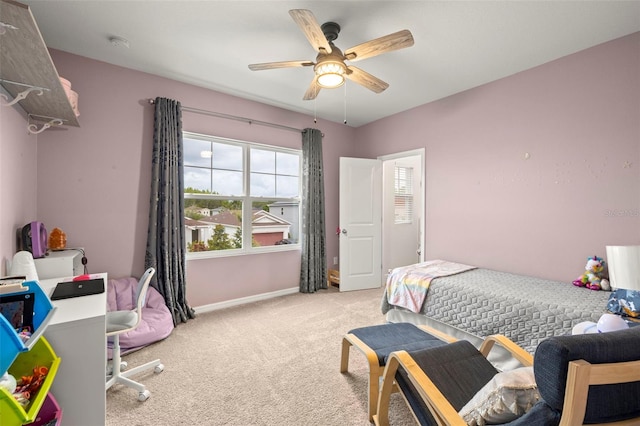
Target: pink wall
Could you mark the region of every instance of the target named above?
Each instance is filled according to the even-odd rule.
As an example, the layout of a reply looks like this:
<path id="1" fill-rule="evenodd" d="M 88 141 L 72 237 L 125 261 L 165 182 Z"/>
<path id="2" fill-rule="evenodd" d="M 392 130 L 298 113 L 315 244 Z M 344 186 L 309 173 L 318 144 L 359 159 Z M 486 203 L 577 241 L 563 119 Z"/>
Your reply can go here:
<path id="1" fill-rule="evenodd" d="M 338 218 L 338 157 L 354 154 L 353 145 L 355 130 L 347 126 L 320 120 L 316 126 L 311 117 L 143 73 L 54 50 L 51 54 L 59 74 L 72 82 L 73 89 L 79 93 L 80 127 L 46 131 L 38 137 L 38 217 L 51 229 L 56 226 L 66 231 L 68 247 L 85 247 L 90 272 L 107 271 L 111 277 L 138 276 L 143 272 L 147 229 L 153 123 L 153 108 L 147 100 L 159 96 L 180 100 L 186 106 L 246 117 L 297 128 L 318 127 L 325 135 L 323 143 L 326 179 L 327 207 L 327 229 L 336 229 Z M 187 262 L 188 302 L 194 307 L 298 286 L 300 257 L 299 250 L 274 254 L 195 260 Z M 301 134 L 272 128 L 184 112 L 183 117 L 183 130 L 255 142 L 295 148 L 301 148 Z M 329 238 L 328 257 L 338 256 L 338 242 Z"/>
<path id="2" fill-rule="evenodd" d="M 27 223 L 37 219 L 37 187 L 36 183 L 37 173 L 36 161 L 37 153 L 37 135 L 28 135 L 25 118 L 17 109 L 0 106 L 0 262 L 0 276 L 7 276 L 6 260 L 12 260 L 14 254 L 17 250 L 16 237 L 16 231 Z"/>
<path id="3" fill-rule="evenodd" d="M 389 117 L 359 128 L 356 135 L 361 156 L 370 157 L 424 147 L 426 152 L 426 257 L 450 259 L 480 266 L 566 281 L 570 281 L 582 273 L 588 256 L 605 256 L 605 245 L 640 244 L 640 32 L 630 36 L 607 43 L 472 90 Z"/>
<path id="4" fill-rule="evenodd" d="M 11 108 L 0 109 L 0 190 L 0 257 L 5 260 L 14 256 L 14 230 L 31 220 L 40 219 L 51 229 L 57 226 L 67 232 L 68 246 L 84 246 L 90 272 L 108 272 L 112 278 L 142 274 L 147 228 L 153 110 L 146 99 L 162 96 L 180 100 L 184 105 L 278 123 L 296 128 L 317 127 L 324 133 L 325 184 L 327 200 L 327 260 L 338 255 L 338 241 L 332 234 L 338 223 L 338 160 L 340 156 L 370 157 L 426 147 L 426 255 L 471 263 L 480 266 L 569 281 L 581 273 L 588 255 L 604 256 L 606 244 L 640 244 L 640 34 L 634 34 L 519 74 L 355 129 L 321 120 L 317 125 L 307 116 L 58 51 L 51 52 L 60 75 L 69 79 L 80 96 L 81 127 L 49 130 L 37 136 L 26 135 L 24 118 Z M 187 275 L 189 304 L 199 306 L 298 286 L 299 252 L 278 253 L 189 261 Z M 275 129 L 184 113 L 184 130 L 288 147 L 300 147 L 300 134 Z"/>

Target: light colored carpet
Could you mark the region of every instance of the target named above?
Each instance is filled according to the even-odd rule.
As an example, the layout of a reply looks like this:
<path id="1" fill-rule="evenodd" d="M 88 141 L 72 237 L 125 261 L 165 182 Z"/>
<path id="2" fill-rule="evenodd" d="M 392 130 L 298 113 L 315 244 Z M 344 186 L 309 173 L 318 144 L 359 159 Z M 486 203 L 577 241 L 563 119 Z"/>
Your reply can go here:
<path id="1" fill-rule="evenodd" d="M 381 289 L 345 292 L 329 289 L 313 294 L 295 294 L 197 315 L 196 319 L 177 327 L 167 339 L 124 357 L 131 367 L 159 357 L 166 368 L 161 374 L 142 373 L 134 378 L 147 385 L 152 395 L 146 402 L 137 402 L 137 391 L 117 385 L 107 392 L 107 426 L 131 425 L 293 425 L 297 426 L 316 425 L 328 426 L 369 425 L 367 413 L 367 366 L 363 355 L 352 347 L 348 374 L 339 373 L 341 338 L 349 329 L 385 322 L 380 310 Z M 397 394 L 392 397 L 390 415 L 391 425 L 407 426 L 416 424 L 402 398 Z"/>

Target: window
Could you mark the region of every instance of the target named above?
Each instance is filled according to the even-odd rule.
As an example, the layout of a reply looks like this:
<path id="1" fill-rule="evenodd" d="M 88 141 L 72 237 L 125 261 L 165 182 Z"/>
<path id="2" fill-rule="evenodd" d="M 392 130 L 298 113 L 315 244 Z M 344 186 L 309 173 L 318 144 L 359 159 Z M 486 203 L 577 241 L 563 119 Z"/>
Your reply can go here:
<path id="1" fill-rule="evenodd" d="M 395 166 L 394 177 L 395 186 L 394 184 L 395 224 L 403 224 L 412 223 L 413 213 L 413 188 L 412 184 L 413 168 L 409 167 L 403 167 Z"/>
<path id="2" fill-rule="evenodd" d="M 281 250 L 299 243 L 299 216 L 301 155 L 300 151 L 183 132 L 184 152 L 185 219 L 187 251 L 191 253 L 206 252 L 206 256 L 224 254 L 242 254 L 258 251 Z"/>

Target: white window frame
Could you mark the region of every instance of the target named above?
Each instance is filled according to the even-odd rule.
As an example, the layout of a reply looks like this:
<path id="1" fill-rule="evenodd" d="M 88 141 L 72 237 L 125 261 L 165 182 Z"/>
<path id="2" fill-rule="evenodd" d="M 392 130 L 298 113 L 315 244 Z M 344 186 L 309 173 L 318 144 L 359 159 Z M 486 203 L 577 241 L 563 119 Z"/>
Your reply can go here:
<path id="1" fill-rule="evenodd" d="M 183 138 L 197 139 L 242 147 L 243 157 L 243 179 L 244 195 L 238 196 L 184 193 L 184 199 L 202 199 L 235 200 L 242 201 L 242 231 L 243 247 L 239 249 L 213 250 L 198 252 L 186 252 L 187 260 L 249 255 L 264 253 L 301 250 L 300 236 L 297 243 L 252 247 L 252 234 L 251 230 L 252 218 L 252 207 L 254 202 L 267 201 L 296 201 L 298 205 L 298 235 L 300 235 L 301 227 L 302 155 L 302 150 L 298 149 L 285 148 L 276 146 L 232 139 L 215 136 L 183 131 Z M 298 186 L 299 192 L 297 197 L 258 197 L 250 195 L 250 152 L 251 148 L 294 154 L 300 157 L 298 173 Z"/>

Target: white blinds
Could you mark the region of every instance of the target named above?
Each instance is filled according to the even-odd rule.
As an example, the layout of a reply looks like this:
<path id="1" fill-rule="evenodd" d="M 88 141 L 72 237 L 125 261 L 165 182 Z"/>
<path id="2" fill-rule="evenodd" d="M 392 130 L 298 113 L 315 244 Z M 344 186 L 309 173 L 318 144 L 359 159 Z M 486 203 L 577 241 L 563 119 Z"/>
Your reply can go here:
<path id="1" fill-rule="evenodd" d="M 394 176 L 395 185 L 394 189 L 395 219 L 395 224 L 411 223 L 413 216 L 413 168 L 407 167 L 396 166 Z"/>

